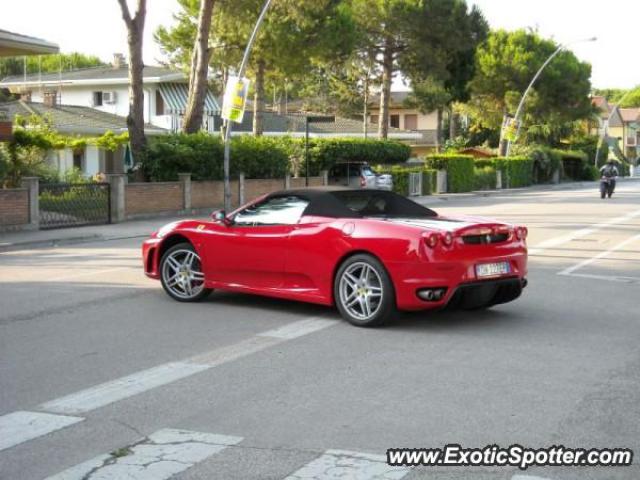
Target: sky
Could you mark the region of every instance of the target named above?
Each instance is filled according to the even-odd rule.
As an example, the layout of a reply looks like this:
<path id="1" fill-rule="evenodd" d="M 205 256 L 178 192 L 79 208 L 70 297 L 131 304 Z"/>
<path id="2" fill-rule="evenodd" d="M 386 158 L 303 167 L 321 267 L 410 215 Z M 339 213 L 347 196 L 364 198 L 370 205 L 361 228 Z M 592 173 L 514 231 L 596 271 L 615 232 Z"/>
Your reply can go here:
<path id="1" fill-rule="evenodd" d="M 592 64 L 593 69 L 592 84 L 599 88 L 628 88 L 640 84 L 640 62 L 638 58 L 638 45 L 640 18 L 640 0 L 609 0 L 605 3 L 586 0 L 466 0 L 471 4 L 476 4 L 484 13 L 492 28 L 516 29 L 529 27 L 537 29 L 541 35 L 563 43 L 597 36 L 597 42 L 577 43 L 570 47 L 579 58 Z M 127 53 L 126 34 L 117 0 L 4 0 L 0 20 L 0 29 L 34 36 L 58 43 L 64 52 L 75 51 L 97 55 L 105 61 L 111 61 L 113 52 Z M 163 56 L 153 40 L 152 34 L 159 25 L 170 25 L 173 20 L 172 15 L 178 8 L 176 0 L 148 0 L 148 13 L 145 31 L 144 59 L 146 64 L 154 64 Z"/>

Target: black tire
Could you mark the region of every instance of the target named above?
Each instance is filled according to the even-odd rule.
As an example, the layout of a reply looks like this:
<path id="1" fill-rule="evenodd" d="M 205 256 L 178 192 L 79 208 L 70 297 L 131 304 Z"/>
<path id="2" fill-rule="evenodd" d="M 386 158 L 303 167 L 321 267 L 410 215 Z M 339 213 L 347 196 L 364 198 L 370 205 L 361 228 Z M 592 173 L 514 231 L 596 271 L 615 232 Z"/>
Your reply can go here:
<path id="1" fill-rule="evenodd" d="M 336 273 L 334 280 L 334 300 L 337 308 L 343 318 L 353 325 L 360 327 L 377 327 L 392 319 L 397 314 L 395 291 L 392 281 L 383 264 L 373 256 L 366 254 L 356 254 L 343 261 Z M 381 289 L 381 298 L 377 305 L 375 313 L 370 318 L 359 318 L 351 313 L 348 308 L 344 305 L 340 293 L 341 280 L 346 271 L 356 264 L 365 264 L 375 272 L 380 281 Z"/>
<path id="2" fill-rule="evenodd" d="M 165 265 L 168 261 L 169 258 L 176 254 L 176 252 L 191 252 L 196 255 L 194 266 L 199 272 L 202 272 L 201 262 L 194 247 L 190 243 L 184 242 L 175 245 L 168 249 L 163 255 L 159 265 L 160 276 L 162 287 L 169 296 L 175 300 L 182 302 L 196 302 L 200 301 L 208 296 L 212 290 L 207 288 L 201 288 L 198 292 L 191 296 L 182 296 L 175 292 L 168 284 L 168 280 L 165 275 Z"/>

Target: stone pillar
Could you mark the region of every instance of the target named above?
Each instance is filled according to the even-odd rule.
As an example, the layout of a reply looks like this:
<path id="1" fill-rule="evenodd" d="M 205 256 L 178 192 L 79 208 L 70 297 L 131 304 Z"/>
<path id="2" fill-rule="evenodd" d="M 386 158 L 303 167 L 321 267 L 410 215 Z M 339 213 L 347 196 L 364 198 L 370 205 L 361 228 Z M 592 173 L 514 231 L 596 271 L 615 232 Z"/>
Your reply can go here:
<path id="1" fill-rule="evenodd" d="M 39 229 L 39 177 L 23 177 L 21 182 L 22 188 L 26 188 L 28 190 L 29 206 L 29 229 Z"/>
<path id="2" fill-rule="evenodd" d="M 239 205 L 243 205 L 245 201 L 245 176 L 244 172 L 240 172 L 239 177 Z"/>
<path id="3" fill-rule="evenodd" d="M 322 182 L 323 186 L 328 186 L 329 182 L 328 179 L 328 170 L 322 170 L 321 173 L 322 178 Z"/>
<path id="4" fill-rule="evenodd" d="M 125 174 L 107 174 L 107 181 L 110 185 L 110 212 L 111 214 L 110 223 L 119 223 L 126 220 L 126 197 L 125 199 L 126 191 Z"/>
<path id="5" fill-rule="evenodd" d="M 552 178 L 552 182 L 553 184 L 557 184 L 560 183 L 560 171 L 561 170 L 557 169 L 553 172 Z"/>
<path id="6" fill-rule="evenodd" d="M 285 186 L 284 188 L 287 190 L 291 188 L 291 176 L 288 172 L 285 176 L 284 182 Z"/>
<path id="7" fill-rule="evenodd" d="M 502 170 L 496 170 L 496 189 L 501 189 L 503 188 L 502 179 Z"/>
<path id="8" fill-rule="evenodd" d="M 187 211 L 191 209 L 192 202 L 191 185 L 191 173 L 179 173 L 178 176 L 183 188 L 183 209 Z"/>
<path id="9" fill-rule="evenodd" d="M 447 193 L 447 171 L 445 170 L 438 170 L 437 172 L 436 183 L 436 193 Z"/>

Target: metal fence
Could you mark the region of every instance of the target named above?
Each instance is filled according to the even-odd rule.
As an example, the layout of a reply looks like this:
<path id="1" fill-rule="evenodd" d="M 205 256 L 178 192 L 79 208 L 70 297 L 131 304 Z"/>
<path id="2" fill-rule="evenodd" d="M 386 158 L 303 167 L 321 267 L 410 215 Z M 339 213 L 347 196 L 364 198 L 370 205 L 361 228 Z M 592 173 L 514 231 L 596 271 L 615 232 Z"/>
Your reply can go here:
<path id="1" fill-rule="evenodd" d="M 39 220 L 41 229 L 49 229 L 89 225 L 105 224 L 110 223 L 110 184 L 104 183 L 70 184 L 62 183 L 58 184 L 39 184 Z"/>

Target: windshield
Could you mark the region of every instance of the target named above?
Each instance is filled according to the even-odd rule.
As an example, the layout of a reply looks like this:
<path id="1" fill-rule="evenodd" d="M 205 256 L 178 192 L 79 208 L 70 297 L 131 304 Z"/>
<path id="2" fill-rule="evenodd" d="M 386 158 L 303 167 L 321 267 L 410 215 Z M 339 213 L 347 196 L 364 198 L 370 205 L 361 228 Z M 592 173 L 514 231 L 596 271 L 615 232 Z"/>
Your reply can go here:
<path id="1" fill-rule="evenodd" d="M 420 218 L 437 216 L 436 212 L 418 204 L 406 198 L 392 192 L 372 190 L 364 190 L 360 191 L 338 191 L 330 193 L 350 210 L 363 216 L 372 217 Z"/>

